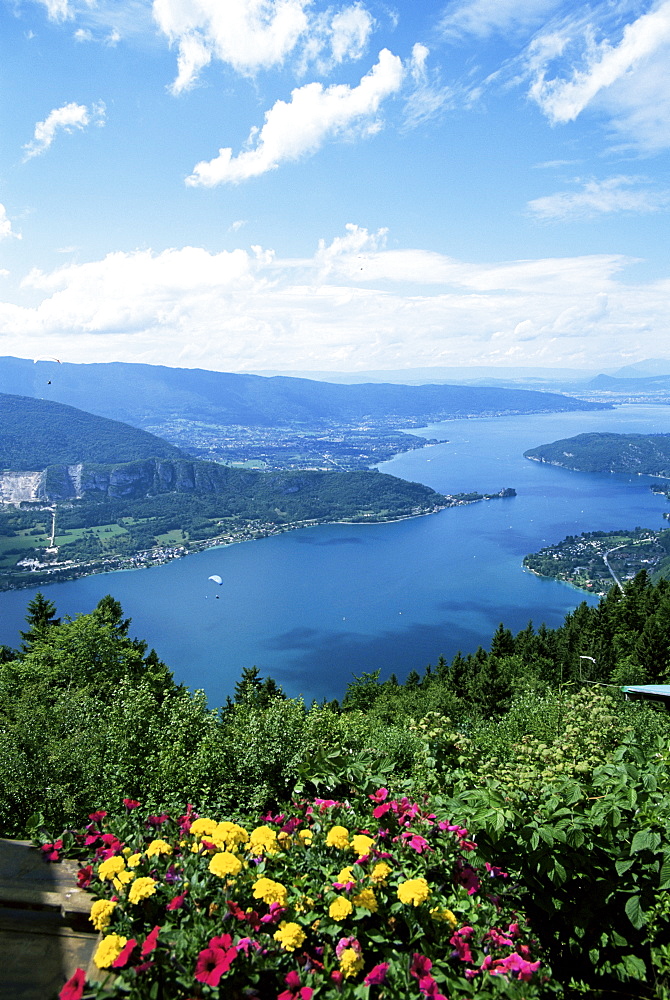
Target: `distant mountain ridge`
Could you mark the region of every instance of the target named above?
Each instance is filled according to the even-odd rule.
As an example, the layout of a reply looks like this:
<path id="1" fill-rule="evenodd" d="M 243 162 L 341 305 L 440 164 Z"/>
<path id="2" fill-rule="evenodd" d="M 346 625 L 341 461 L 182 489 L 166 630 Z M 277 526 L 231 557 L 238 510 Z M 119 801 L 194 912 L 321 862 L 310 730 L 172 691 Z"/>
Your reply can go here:
<path id="1" fill-rule="evenodd" d="M 146 458 L 169 459 L 184 458 L 184 452 L 158 437 L 124 423 L 95 415 L 62 403 L 12 394 L 0 393 L 0 469 L 10 469 L 16 471 L 41 471 L 54 464 L 71 465 L 84 462 L 125 462 Z"/>
<path id="2" fill-rule="evenodd" d="M 651 435 L 603 433 L 586 433 L 527 450 L 523 456 L 529 459 L 563 467 L 574 471 L 642 474 L 670 479 L 670 434 L 655 434 Z"/>
<path id="3" fill-rule="evenodd" d="M 0 391 L 10 391 L 57 401 L 138 427 L 149 427 L 169 419 L 201 420 L 224 425 L 275 426 L 301 425 L 311 427 L 369 422 L 398 427 L 458 417 L 498 413 L 556 412 L 607 408 L 609 404 L 586 402 L 555 393 L 528 390 L 457 385 L 337 384 L 281 376 L 267 377 L 116 362 L 81 365 L 0 357 Z"/>

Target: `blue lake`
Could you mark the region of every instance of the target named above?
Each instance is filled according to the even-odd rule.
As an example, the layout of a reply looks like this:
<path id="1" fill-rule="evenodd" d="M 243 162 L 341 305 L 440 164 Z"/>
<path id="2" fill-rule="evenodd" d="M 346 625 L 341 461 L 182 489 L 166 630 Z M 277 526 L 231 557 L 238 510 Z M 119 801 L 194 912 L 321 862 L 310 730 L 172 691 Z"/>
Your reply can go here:
<path id="1" fill-rule="evenodd" d="M 352 676 L 381 668 L 383 678 L 394 671 L 401 680 L 413 668 L 422 672 L 427 663 L 487 644 L 500 621 L 516 632 L 530 621 L 555 626 L 586 596 L 565 584 L 540 579 L 522 570 L 523 555 L 573 533 L 638 526 L 663 528 L 667 500 L 650 493 L 651 478 L 573 473 L 523 459 L 528 448 L 587 431 L 670 433 L 670 406 L 627 406 L 608 411 L 448 421 L 417 431 L 427 437 L 448 438 L 448 442 L 399 456 L 381 466 L 381 471 L 426 484 L 441 492 L 517 490 L 518 496 L 444 510 L 435 515 L 381 525 L 325 525 L 207 551 L 156 568 L 101 575 L 41 588 L 64 616 L 90 611 L 101 597 L 110 592 L 134 621 L 130 633 L 147 640 L 185 685 L 206 690 L 211 705 L 223 703 L 244 667 L 254 665 L 280 682 L 288 694 L 320 699 L 341 697 Z M 36 590 L 0 593 L 0 642 L 17 646 L 26 606 Z M 218 590 L 207 578 L 216 572 L 225 580 Z"/>

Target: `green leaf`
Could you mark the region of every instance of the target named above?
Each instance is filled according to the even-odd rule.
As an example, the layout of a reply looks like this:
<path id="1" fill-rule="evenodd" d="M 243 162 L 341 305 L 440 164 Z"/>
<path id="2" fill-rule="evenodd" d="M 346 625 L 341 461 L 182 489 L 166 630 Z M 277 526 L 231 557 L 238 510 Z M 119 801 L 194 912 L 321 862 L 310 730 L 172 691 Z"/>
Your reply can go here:
<path id="1" fill-rule="evenodd" d="M 630 869 L 635 862 L 635 859 L 629 859 L 619 859 L 615 862 L 615 866 L 618 876 L 623 874 Z"/>
<path id="2" fill-rule="evenodd" d="M 625 911 L 631 923 L 636 929 L 640 929 L 646 923 L 646 917 L 641 908 L 639 895 L 635 895 L 629 897 L 625 905 Z"/>
<path id="3" fill-rule="evenodd" d="M 634 836 L 631 845 L 631 854 L 645 849 L 654 850 L 659 846 L 661 839 L 658 834 L 650 830 L 638 830 Z"/>
<path id="4" fill-rule="evenodd" d="M 670 854 L 665 852 L 660 874 L 659 889 L 665 889 L 670 887 Z"/>

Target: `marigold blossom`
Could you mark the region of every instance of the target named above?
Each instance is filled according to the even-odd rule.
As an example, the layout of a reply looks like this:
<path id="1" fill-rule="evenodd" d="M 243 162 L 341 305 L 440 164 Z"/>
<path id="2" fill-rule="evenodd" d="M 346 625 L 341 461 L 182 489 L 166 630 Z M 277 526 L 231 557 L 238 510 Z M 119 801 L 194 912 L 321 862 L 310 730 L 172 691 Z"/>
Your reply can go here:
<path id="1" fill-rule="evenodd" d="M 224 877 L 237 875 L 241 871 L 243 866 L 241 861 L 233 854 L 229 852 L 223 852 L 213 855 L 209 862 L 208 869 L 211 873 L 219 877 Z"/>
<path id="2" fill-rule="evenodd" d="M 283 906 L 287 898 L 287 889 L 281 884 L 265 877 L 262 877 L 255 882 L 253 888 L 253 896 L 257 899 L 262 899 L 265 903 L 270 904 L 275 903 Z"/>
<path id="3" fill-rule="evenodd" d="M 112 913 L 118 904 L 114 901 L 103 899 L 95 901 L 92 905 L 89 919 L 97 931 L 102 931 L 109 925 Z"/>
<path id="4" fill-rule="evenodd" d="M 212 836 L 218 824 L 214 821 L 210 819 L 202 817 L 202 818 L 197 819 L 191 824 L 189 832 L 194 836 L 199 837 L 205 836 L 208 837 Z"/>
<path id="5" fill-rule="evenodd" d="M 345 897 L 339 896 L 330 904 L 328 913 L 331 918 L 337 921 L 341 921 L 345 919 L 353 912 L 353 904 Z"/>
<path id="6" fill-rule="evenodd" d="M 156 855 L 171 855 L 173 852 L 173 848 L 169 843 L 162 839 L 153 839 L 146 849 L 146 854 L 148 858 Z"/>
<path id="7" fill-rule="evenodd" d="M 398 886 L 397 895 L 402 903 L 417 906 L 425 902 L 430 894 L 430 888 L 427 882 L 424 878 L 418 878 L 405 881 Z"/>
<path id="8" fill-rule="evenodd" d="M 362 955 L 358 951 L 353 948 L 347 948 L 341 954 L 339 958 L 340 970 L 346 978 L 351 978 L 358 974 L 363 969 L 364 961 Z"/>
<path id="9" fill-rule="evenodd" d="M 364 834 L 358 834 L 353 837 L 351 843 L 354 850 L 360 858 L 368 855 L 372 846 L 374 843 L 374 839 Z"/>
<path id="10" fill-rule="evenodd" d="M 378 902 L 372 889 L 368 888 L 364 888 L 360 892 L 351 899 L 354 905 L 365 909 L 372 913 L 378 912 Z"/>
<path id="11" fill-rule="evenodd" d="M 127 943 L 127 937 L 116 934 L 111 934 L 104 937 L 98 946 L 93 957 L 95 965 L 99 968 L 110 968 Z"/>
<path id="12" fill-rule="evenodd" d="M 251 832 L 247 846 L 250 851 L 254 856 L 277 853 L 278 849 L 276 832 L 267 826 L 261 826 Z"/>
<path id="13" fill-rule="evenodd" d="M 101 862 L 98 868 L 98 877 L 103 880 L 111 880 L 126 868 L 124 857 L 114 855 Z"/>
<path id="14" fill-rule="evenodd" d="M 388 877 L 392 870 L 390 866 L 385 862 L 382 861 L 376 864 L 372 870 L 370 876 L 372 880 L 380 884 L 385 885 Z"/>
<path id="15" fill-rule="evenodd" d="M 157 882 L 149 877 L 142 877 L 133 882 L 128 895 L 128 899 L 131 904 L 136 904 L 145 899 L 155 894 Z"/>
<path id="16" fill-rule="evenodd" d="M 282 921 L 279 928 L 273 936 L 275 940 L 279 942 L 286 951 L 292 952 L 302 945 L 306 937 L 305 933 L 298 923 Z"/>
<path id="17" fill-rule="evenodd" d="M 344 850 L 350 848 L 349 837 L 349 832 L 347 828 L 339 825 L 334 825 L 329 831 L 326 837 L 326 845 L 329 846 Z"/>

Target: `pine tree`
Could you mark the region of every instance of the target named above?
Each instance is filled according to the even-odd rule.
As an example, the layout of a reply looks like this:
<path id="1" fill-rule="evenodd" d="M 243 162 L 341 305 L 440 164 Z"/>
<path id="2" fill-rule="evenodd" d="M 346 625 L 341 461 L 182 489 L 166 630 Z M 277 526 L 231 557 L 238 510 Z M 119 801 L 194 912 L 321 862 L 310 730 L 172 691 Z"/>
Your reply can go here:
<path id="1" fill-rule="evenodd" d="M 56 606 L 54 602 L 45 598 L 39 591 L 27 606 L 27 613 L 25 619 L 30 628 L 26 631 L 21 631 L 23 652 L 29 652 L 35 643 L 44 637 L 49 628 L 58 627 L 61 619 L 56 618 Z"/>

